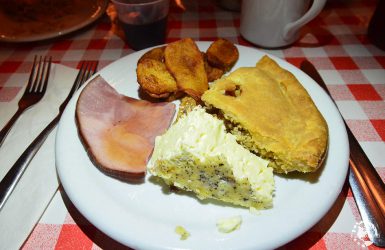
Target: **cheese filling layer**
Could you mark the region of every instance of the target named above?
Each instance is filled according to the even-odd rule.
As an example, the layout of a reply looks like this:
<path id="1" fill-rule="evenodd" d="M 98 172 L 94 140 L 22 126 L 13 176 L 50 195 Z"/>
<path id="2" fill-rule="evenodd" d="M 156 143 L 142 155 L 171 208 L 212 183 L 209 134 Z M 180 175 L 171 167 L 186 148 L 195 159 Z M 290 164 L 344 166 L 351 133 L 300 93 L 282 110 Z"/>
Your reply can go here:
<path id="1" fill-rule="evenodd" d="M 225 131 L 225 127 L 222 121 L 205 112 L 204 108 L 198 107 L 179 119 L 177 123 L 173 124 L 165 134 L 156 138 L 154 151 L 147 168 L 151 174 L 161 177 L 168 185 L 173 185 L 182 189 L 195 192 L 200 199 L 212 198 L 238 205 L 249 207 L 262 208 L 271 208 L 274 189 L 273 169 L 267 166 L 269 162 L 251 153 L 236 142 L 235 136 Z"/>

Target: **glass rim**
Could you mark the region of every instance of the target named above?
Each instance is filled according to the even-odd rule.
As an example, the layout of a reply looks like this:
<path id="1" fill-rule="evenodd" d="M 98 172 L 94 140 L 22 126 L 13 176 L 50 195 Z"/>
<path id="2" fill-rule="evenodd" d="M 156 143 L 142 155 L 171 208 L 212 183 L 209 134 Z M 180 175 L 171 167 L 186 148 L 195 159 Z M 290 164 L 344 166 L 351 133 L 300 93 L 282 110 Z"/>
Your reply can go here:
<path id="1" fill-rule="evenodd" d="M 154 0 L 149 2 L 143 3 L 124 3 L 120 0 L 111 0 L 115 5 L 115 3 L 118 4 L 132 6 L 142 6 L 155 4 L 166 1 L 170 1 L 168 0 Z"/>

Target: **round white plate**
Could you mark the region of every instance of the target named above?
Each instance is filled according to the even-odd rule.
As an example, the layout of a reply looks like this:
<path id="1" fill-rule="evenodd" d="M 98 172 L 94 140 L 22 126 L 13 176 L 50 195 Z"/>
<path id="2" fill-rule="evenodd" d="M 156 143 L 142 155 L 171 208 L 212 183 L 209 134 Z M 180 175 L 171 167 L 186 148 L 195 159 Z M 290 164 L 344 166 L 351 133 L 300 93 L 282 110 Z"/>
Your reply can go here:
<path id="1" fill-rule="evenodd" d="M 22 42 L 31 42 L 44 40 L 54 38 L 60 37 L 62 36 L 78 30 L 92 23 L 102 16 L 107 8 L 109 1 L 107 0 L 97 0 L 89 3 L 95 5 L 96 5 L 94 12 L 82 17 L 76 22 L 71 25 L 66 25 L 62 23 L 58 23 L 56 17 L 53 17 L 53 20 L 48 23 L 40 22 L 39 25 L 50 26 L 46 29 L 39 29 L 32 32 L 26 23 L 18 23 L 18 22 L 8 18 L 6 15 L 2 15 L 2 18 L 6 18 L 6 21 L 13 25 L 12 27 L 19 24 L 19 27 L 23 32 L 13 35 L 9 34 L 9 32 L 5 31 L 0 27 L 0 41 L 3 42 L 17 43 Z M 73 18 L 71 12 L 68 16 L 68 18 Z M 80 17 L 78 17 L 74 20 L 76 20 Z M 37 21 L 33 22 L 37 24 Z"/>
<path id="2" fill-rule="evenodd" d="M 341 190 L 347 173 L 349 148 L 347 136 L 343 121 L 337 109 L 327 94 L 309 77 L 292 65 L 276 57 L 270 56 L 284 68 L 292 72 L 307 90 L 328 123 L 330 136 L 330 142 L 328 154 L 324 167 L 314 174 L 303 175 L 275 176 L 276 188 L 273 209 L 263 210 L 258 214 L 251 213 L 246 209 L 212 201 L 200 201 L 192 195 L 169 193 L 162 184 L 156 183 L 147 175 L 144 184 L 131 184 L 117 180 L 102 173 L 91 163 L 79 139 L 74 119 L 75 105 L 79 92 L 74 97 L 66 108 L 59 125 L 56 140 L 56 161 L 58 173 L 63 186 L 70 199 L 82 214 L 99 229 L 114 239 L 133 248 L 150 249 L 269 249 L 278 247 L 294 239 L 309 229 L 325 215 L 333 204 Z M 145 51 L 140 51 L 129 55 L 107 66 L 99 72 L 107 81 L 121 93 L 138 99 L 138 88 L 135 71 L 137 61 Z M 241 57 L 233 69 L 243 66 L 253 66 L 265 53 L 252 48 L 238 46 Z M 227 234 L 219 233 L 215 225 L 218 219 L 230 217 L 241 214 L 243 222 L 239 230 Z M 187 240 L 182 241 L 174 231 L 177 225 L 183 226 L 191 235 Z M 210 42 L 196 42 L 203 52 L 208 48 Z"/>

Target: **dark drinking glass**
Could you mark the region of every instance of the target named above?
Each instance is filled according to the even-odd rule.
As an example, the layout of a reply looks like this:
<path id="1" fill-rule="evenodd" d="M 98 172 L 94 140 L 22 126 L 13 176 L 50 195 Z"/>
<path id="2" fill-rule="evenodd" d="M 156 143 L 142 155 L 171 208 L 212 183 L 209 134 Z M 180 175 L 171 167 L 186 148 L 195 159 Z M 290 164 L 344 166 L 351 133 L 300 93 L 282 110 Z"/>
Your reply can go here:
<path id="1" fill-rule="evenodd" d="M 165 43 L 166 36 L 167 20 L 169 9 L 169 0 L 112 0 L 117 11 L 119 20 L 124 30 L 127 44 L 135 50 L 139 50 Z"/>
<path id="2" fill-rule="evenodd" d="M 122 23 L 127 43 L 128 43 L 131 48 L 135 50 L 139 50 L 150 47 L 158 45 L 165 43 L 166 35 L 167 20 L 167 16 L 154 22 L 146 24 L 132 24 Z"/>

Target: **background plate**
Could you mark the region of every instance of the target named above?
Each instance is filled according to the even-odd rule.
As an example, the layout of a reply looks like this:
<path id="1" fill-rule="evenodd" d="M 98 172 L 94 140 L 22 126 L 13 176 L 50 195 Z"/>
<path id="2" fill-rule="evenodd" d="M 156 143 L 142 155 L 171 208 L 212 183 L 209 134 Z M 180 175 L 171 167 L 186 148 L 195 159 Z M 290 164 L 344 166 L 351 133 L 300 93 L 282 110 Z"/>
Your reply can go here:
<path id="1" fill-rule="evenodd" d="M 275 175 L 276 189 L 273 209 L 263 210 L 257 215 L 250 213 L 248 209 L 233 206 L 213 201 L 201 201 L 189 194 L 168 193 L 167 188 L 153 181 L 148 175 L 144 183 L 135 185 L 117 180 L 102 173 L 91 163 L 78 137 L 74 120 L 75 106 L 79 91 L 66 108 L 59 125 L 56 140 L 56 158 L 57 170 L 64 189 L 73 203 L 87 219 L 102 231 L 114 239 L 133 248 L 150 249 L 263 249 L 270 249 L 278 247 L 294 239 L 309 229 L 323 217 L 331 207 L 339 194 L 347 174 L 349 150 L 345 126 L 337 109 L 327 94 L 308 76 L 292 65 L 274 56 L 270 56 L 285 68 L 294 74 L 307 90 L 328 123 L 330 140 L 327 158 L 324 167 L 316 173 L 307 175 L 291 174 L 287 176 Z M 101 70 L 100 74 L 121 93 L 138 99 L 138 88 L 135 71 L 137 61 L 146 50 L 134 53 L 120 59 Z M 216 223 L 218 219 L 241 214 L 243 221 L 240 229 L 229 234 L 222 234 L 217 231 Z M 252 48 L 238 46 L 241 57 L 233 69 L 243 66 L 253 66 L 265 53 Z M 192 234 L 187 240 L 181 241 L 174 231 L 177 224 L 182 226 Z M 208 48 L 210 42 L 196 42 L 203 52 Z"/>
<path id="2" fill-rule="evenodd" d="M 104 14 L 109 2 L 108 0 L 78 0 L 73 2 L 78 5 L 74 5 L 72 10 L 70 9 L 65 11 L 55 10 L 58 12 L 51 15 L 35 16 L 31 14 L 31 17 L 20 17 L 20 20 L 9 17 L 8 14 L 4 14 L 4 6 L 0 6 L 0 41 L 7 42 L 12 42 L 16 43 L 21 42 L 31 42 L 54 38 L 59 37 L 80 29 L 92 23 Z M 48 7 L 44 10 L 47 12 Z"/>

